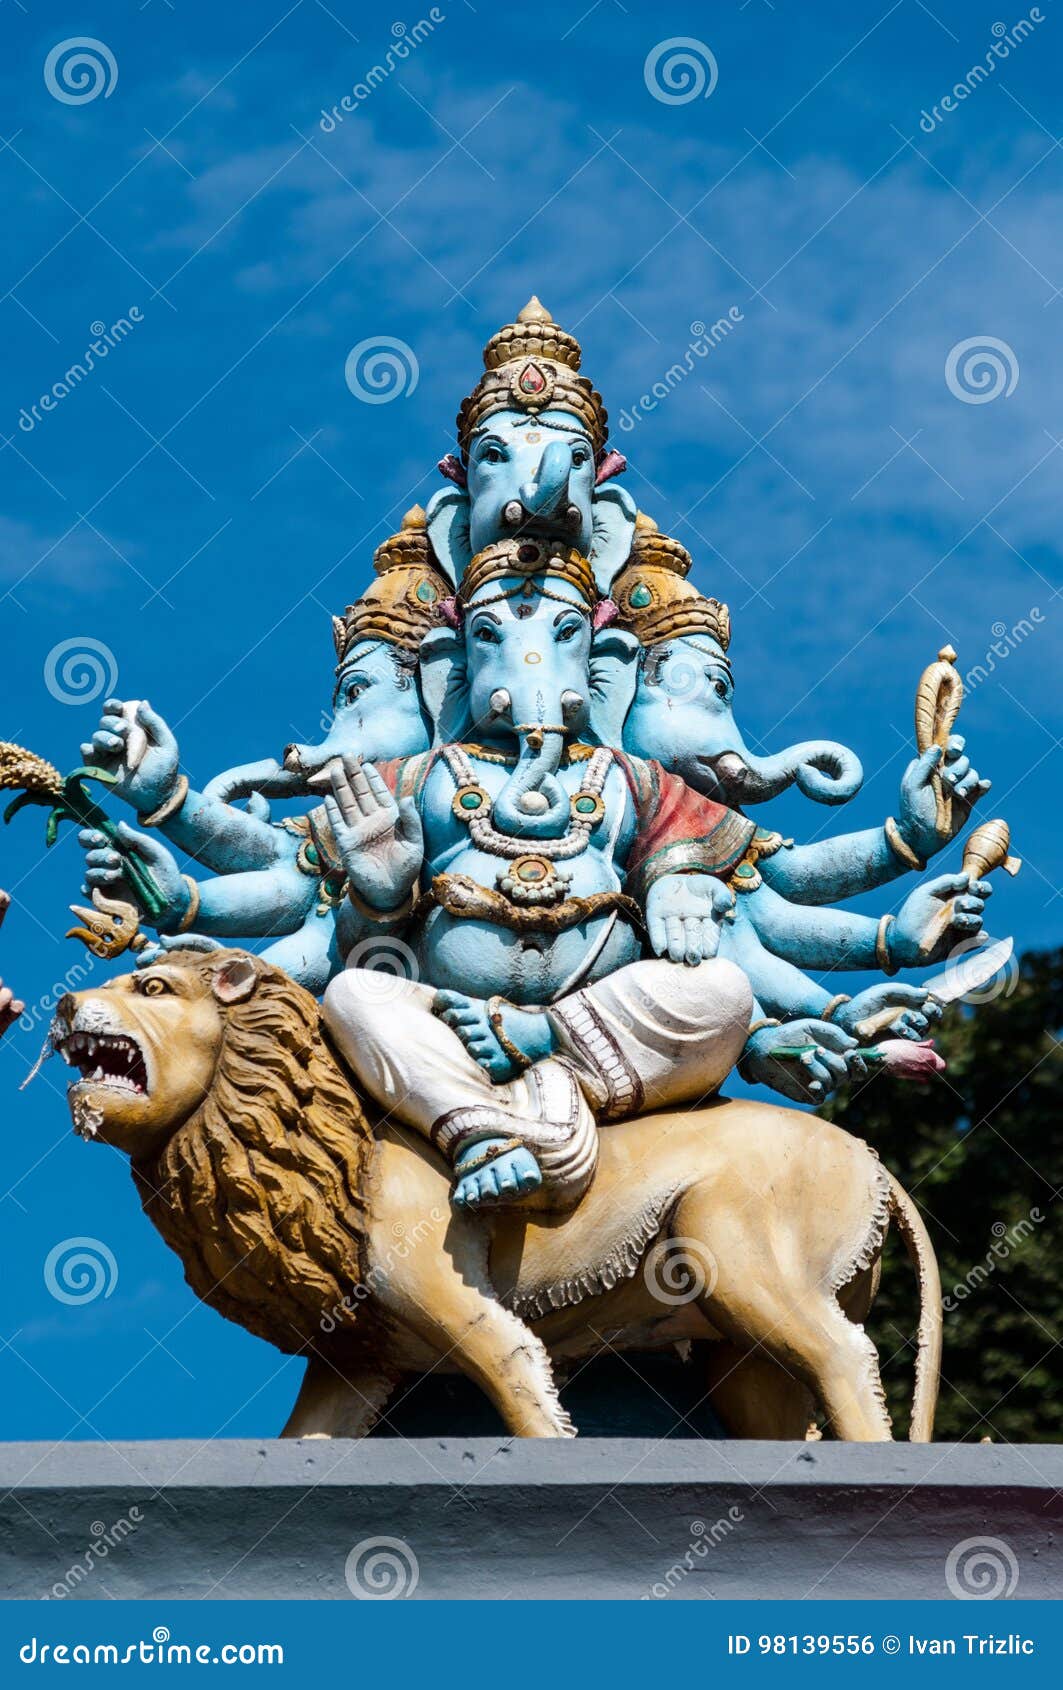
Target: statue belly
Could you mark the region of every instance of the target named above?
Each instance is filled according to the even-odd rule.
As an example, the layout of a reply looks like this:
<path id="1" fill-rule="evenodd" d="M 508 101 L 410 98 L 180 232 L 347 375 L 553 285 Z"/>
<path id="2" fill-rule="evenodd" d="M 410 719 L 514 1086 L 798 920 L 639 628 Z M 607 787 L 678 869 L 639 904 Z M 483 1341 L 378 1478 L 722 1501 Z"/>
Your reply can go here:
<path id="1" fill-rule="evenodd" d="M 456 917 L 438 908 L 429 915 L 420 936 L 417 953 L 423 979 L 435 987 L 459 990 L 483 998 L 497 993 L 517 1003 L 534 1004 L 552 1002 L 572 979 L 579 986 L 639 958 L 642 940 L 622 915 L 614 921 L 605 914 L 559 934 L 517 933 L 505 927 Z M 619 878 L 603 854 L 590 849 L 561 865 L 571 870 L 570 892 L 573 897 L 619 889 Z M 470 847 L 446 864 L 446 873 L 466 875 L 492 890 L 508 862 Z M 588 957 L 602 941 L 608 927 L 608 934 L 591 970 L 584 972 Z"/>

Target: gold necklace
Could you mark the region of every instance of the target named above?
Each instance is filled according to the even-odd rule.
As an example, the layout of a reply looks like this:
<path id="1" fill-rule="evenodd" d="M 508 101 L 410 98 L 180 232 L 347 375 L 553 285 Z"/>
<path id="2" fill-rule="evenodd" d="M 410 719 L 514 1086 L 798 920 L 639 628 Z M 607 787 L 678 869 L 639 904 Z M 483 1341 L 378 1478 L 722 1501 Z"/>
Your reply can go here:
<path id="1" fill-rule="evenodd" d="M 489 748 L 477 743 L 463 742 L 461 747 L 470 757 L 490 763 L 507 766 L 515 766 L 519 755 L 498 749 Z M 587 761 L 593 756 L 595 747 L 579 743 L 575 743 L 563 749 L 561 761 L 563 766 Z"/>

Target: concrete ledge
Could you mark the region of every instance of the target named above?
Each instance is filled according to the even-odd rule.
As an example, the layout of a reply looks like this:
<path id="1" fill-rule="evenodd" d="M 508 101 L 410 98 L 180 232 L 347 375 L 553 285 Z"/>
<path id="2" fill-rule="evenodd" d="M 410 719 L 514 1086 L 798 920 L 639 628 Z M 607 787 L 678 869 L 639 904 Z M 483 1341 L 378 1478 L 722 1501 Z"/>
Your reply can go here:
<path id="1" fill-rule="evenodd" d="M 351 1599 L 344 1568 L 352 1548 L 368 1539 L 401 1539 L 407 1568 L 415 1557 L 417 1598 L 766 1598 L 946 1598 L 945 1562 L 951 1550 L 969 1538 L 992 1538 L 1017 1598 L 1057 1598 L 1063 1585 L 1063 1445 L 815 1445 L 635 1439 L 541 1442 L 485 1438 L 416 1440 L 0 1445 L 0 1596 L 11 1597 Z"/>

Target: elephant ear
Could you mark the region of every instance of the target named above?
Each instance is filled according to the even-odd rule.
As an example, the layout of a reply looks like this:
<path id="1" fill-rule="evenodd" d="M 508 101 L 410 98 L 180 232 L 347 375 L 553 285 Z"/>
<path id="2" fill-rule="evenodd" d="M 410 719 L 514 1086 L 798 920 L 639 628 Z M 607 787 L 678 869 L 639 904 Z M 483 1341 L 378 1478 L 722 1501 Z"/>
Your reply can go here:
<path id="1" fill-rule="evenodd" d="M 607 627 L 595 634 L 591 647 L 589 673 L 590 704 L 588 713 L 591 731 L 598 743 L 616 748 L 621 747 L 623 724 L 634 697 L 638 675 L 641 645 L 634 635 L 614 627 Z"/>
<path id="2" fill-rule="evenodd" d="M 433 630 L 422 640 L 419 650 L 419 678 L 422 701 L 432 724 L 434 745 L 448 744 L 469 737 L 471 723 L 464 634 L 460 630 L 447 627 Z"/>
<path id="3" fill-rule="evenodd" d="M 426 510 L 426 529 L 434 554 L 453 585 L 458 585 L 472 555 L 469 529 L 470 521 L 470 499 L 466 490 L 457 486 L 440 489 L 429 501 Z"/>
<path id="4" fill-rule="evenodd" d="M 615 483 L 597 486 L 593 495 L 593 525 L 590 555 L 599 591 L 608 593 L 614 578 L 628 560 L 635 530 L 637 507 L 631 495 Z"/>

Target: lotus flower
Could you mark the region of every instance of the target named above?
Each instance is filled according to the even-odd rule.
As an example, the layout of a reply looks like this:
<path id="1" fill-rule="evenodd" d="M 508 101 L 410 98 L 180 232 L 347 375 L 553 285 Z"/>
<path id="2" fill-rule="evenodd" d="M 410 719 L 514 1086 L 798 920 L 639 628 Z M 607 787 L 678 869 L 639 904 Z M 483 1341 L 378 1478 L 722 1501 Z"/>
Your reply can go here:
<path id="1" fill-rule="evenodd" d="M 884 1069 L 902 1079 L 929 1080 L 931 1076 L 946 1071 L 946 1061 L 936 1053 L 933 1039 L 915 1041 L 904 1039 L 882 1041 L 863 1054 L 880 1062 Z"/>

